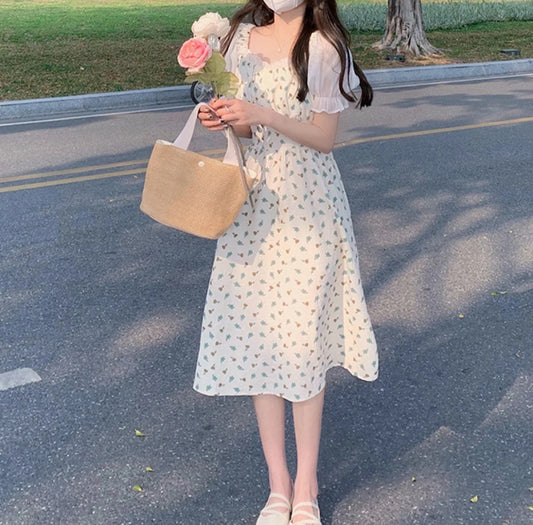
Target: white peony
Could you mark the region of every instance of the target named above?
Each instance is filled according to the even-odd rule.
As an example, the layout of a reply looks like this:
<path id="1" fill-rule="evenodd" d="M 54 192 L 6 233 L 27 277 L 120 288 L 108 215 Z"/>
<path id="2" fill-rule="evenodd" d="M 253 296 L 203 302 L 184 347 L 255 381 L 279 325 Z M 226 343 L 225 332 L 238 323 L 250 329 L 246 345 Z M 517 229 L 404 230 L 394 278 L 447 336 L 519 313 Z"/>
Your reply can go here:
<path id="1" fill-rule="evenodd" d="M 208 38 L 209 35 L 214 35 L 222 39 L 228 32 L 230 27 L 229 19 L 220 17 L 221 14 L 209 12 L 200 17 L 197 21 L 194 22 L 191 29 L 195 37 Z"/>

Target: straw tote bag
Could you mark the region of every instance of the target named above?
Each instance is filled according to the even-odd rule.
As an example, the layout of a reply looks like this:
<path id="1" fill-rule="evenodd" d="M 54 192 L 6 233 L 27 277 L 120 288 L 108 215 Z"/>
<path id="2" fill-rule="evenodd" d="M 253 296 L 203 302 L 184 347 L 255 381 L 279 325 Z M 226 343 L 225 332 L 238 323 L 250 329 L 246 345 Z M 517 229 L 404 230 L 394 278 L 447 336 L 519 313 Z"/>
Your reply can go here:
<path id="1" fill-rule="evenodd" d="M 215 239 L 221 236 L 234 222 L 248 196 L 253 208 L 253 203 L 250 194 L 254 180 L 248 173 L 245 166 L 240 141 L 231 127 L 226 128 L 227 147 L 226 154 L 222 162 L 188 150 L 197 120 L 198 111 L 203 104 L 198 104 L 189 117 L 182 131 L 173 143 L 162 140 L 157 140 L 152 151 L 147 168 L 140 208 L 145 213 L 160 223 L 203 238 Z"/>

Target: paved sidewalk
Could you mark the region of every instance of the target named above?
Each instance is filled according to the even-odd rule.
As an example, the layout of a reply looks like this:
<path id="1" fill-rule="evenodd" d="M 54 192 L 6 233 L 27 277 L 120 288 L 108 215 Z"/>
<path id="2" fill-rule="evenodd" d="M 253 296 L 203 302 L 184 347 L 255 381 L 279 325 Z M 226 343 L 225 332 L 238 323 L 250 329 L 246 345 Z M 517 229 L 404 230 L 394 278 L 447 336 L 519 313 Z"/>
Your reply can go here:
<path id="1" fill-rule="evenodd" d="M 0 121 L 26 118 L 38 118 L 92 111 L 113 110 L 128 110 L 144 107 L 191 105 L 189 85 L 171 87 L 85 95 L 4 102 L 0 103 Z M 533 58 L 489 62 L 456 64 L 440 66 L 424 66 L 369 70 L 365 72 L 371 84 L 376 88 L 416 83 L 424 83 L 482 78 L 504 75 L 513 75 L 533 72 Z"/>

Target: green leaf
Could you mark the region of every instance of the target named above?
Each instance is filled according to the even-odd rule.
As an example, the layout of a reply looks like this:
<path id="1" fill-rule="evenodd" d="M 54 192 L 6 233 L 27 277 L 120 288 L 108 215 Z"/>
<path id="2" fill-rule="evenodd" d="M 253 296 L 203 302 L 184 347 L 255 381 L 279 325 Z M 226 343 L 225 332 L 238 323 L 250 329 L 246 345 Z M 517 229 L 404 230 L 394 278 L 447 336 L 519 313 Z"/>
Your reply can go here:
<path id="1" fill-rule="evenodd" d="M 226 77 L 225 77 L 221 75 L 214 81 L 215 89 L 216 93 L 219 95 L 224 95 L 226 94 L 229 87 L 229 83 Z"/>
<path id="2" fill-rule="evenodd" d="M 474 495 L 471 499 L 470 497 L 470 500 L 472 503 L 477 503 L 479 498 L 478 497 L 476 494 L 475 497 Z"/>
<path id="3" fill-rule="evenodd" d="M 143 492 L 143 490 L 141 486 L 137 484 L 133 486 L 133 490 L 137 492 Z"/>
<path id="4" fill-rule="evenodd" d="M 214 82 L 216 87 L 216 91 L 218 95 L 233 95 L 237 92 L 239 84 L 238 78 L 232 73 L 228 72 L 223 72 L 217 76 Z"/>
<path id="5" fill-rule="evenodd" d="M 215 73 L 213 74 L 221 73 L 225 71 L 226 65 L 225 60 L 223 56 L 220 52 L 213 52 L 211 58 L 207 62 L 203 69 L 207 73 Z"/>
<path id="6" fill-rule="evenodd" d="M 228 95 L 234 95 L 237 93 L 239 86 L 239 81 L 237 77 L 232 73 L 228 73 L 227 76 L 229 80 L 229 86 L 225 94 Z"/>
<path id="7" fill-rule="evenodd" d="M 198 72 L 186 72 L 184 83 L 191 84 L 195 82 L 199 82 L 205 85 L 213 85 L 217 95 L 235 95 L 239 86 L 239 80 L 234 74 L 225 70 L 226 65 L 224 57 L 218 52 L 214 52 L 204 68 Z"/>
<path id="8" fill-rule="evenodd" d="M 145 434 L 139 430 L 135 430 L 135 433 L 137 437 L 145 437 Z"/>
<path id="9" fill-rule="evenodd" d="M 149 466 L 147 466 L 146 469 L 147 472 L 153 472 L 153 469 Z"/>
<path id="10" fill-rule="evenodd" d="M 196 81 L 206 84 L 210 82 L 209 76 L 202 72 L 198 72 L 192 73 L 187 72 L 184 81 L 187 84 L 191 84 Z"/>

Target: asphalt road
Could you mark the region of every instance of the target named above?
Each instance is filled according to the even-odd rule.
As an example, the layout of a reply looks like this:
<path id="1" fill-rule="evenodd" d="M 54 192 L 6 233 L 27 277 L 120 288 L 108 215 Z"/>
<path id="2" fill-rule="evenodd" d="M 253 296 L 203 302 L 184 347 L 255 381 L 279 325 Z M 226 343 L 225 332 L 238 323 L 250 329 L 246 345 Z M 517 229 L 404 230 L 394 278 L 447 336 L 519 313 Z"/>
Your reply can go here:
<path id="1" fill-rule="evenodd" d="M 158 225 L 138 211 L 145 164 L 155 138 L 173 139 L 189 110 L 181 108 L 0 126 L 0 375 L 0 418 L 0 524 L 145 525 L 253 525 L 269 489 L 250 398 L 207 398 L 192 391 L 202 310 L 215 244 Z M 365 288 L 380 350 L 381 376 L 375 383 L 363 383 L 339 368 L 329 372 L 320 465 L 320 502 L 325 525 L 524 525 L 533 521 L 533 361 L 533 176 L 533 76 L 379 90 L 371 110 L 344 112 L 336 154 L 351 205 Z M 10 373 L 22 368 L 31 368 L 41 380 L 9 388 Z M 201 151 L 222 147 L 219 138 L 200 131 L 194 145 Z M 289 440 L 288 457 L 294 466 L 294 444 Z"/>

